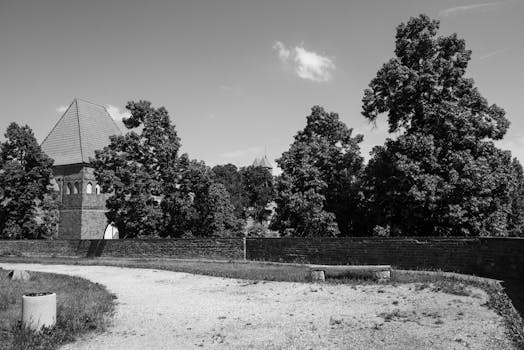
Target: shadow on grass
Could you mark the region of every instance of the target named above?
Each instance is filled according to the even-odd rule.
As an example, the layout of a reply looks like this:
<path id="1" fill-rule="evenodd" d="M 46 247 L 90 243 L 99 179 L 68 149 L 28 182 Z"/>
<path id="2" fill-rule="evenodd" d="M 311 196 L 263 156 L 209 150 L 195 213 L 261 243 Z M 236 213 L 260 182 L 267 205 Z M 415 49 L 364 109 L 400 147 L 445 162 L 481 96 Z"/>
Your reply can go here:
<path id="1" fill-rule="evenodd" d="M 502 284 L 504 288 L 506 293 L 511 300 L 514 306 L 517 310 L 522 318 L 524 319 L 524 281 L 516 280 L 505 280 Z"/>
<path id="2" fill-rule="evenodd" d="M 89 258 L 96 257 L 100 257 L 102 254 L 105 248 L 107 240 L 92 240 L 90 243 L 87 254 L 88 259 Z"/>

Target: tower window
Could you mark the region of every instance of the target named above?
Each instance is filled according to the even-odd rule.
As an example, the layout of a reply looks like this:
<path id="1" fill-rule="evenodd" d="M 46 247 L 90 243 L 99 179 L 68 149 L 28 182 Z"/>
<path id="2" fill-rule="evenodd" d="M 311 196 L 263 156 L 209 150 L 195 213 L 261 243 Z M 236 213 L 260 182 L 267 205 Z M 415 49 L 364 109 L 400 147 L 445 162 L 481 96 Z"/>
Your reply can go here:
<path id="1" fill-rule="evenodd" d="M 74 185 L 74 194 L 76 194 L 81 193 L 80 188 L 80 184 L 79 182 L 75 182 Z"/>
<path id="2" fill-rule="evenodd" d="M 72 193 L 72 185 L 71 183 L 67 183 L 66 188 L 66 194 L 68 194 L 68 195 Z"/>
<path id="3" fill-rule="evenodd" d="M 100 185 L 96 184 L 95 187 L 95 192 L 96 194 L 100 194 L 101 193 L 101 189 Z"/>
<path id="4" fill-rule="evenodd" d="M 88 183 L 86 187 L 86 193 L 88 194 L 92 194 L 93 187 L 91 183 Z"/>

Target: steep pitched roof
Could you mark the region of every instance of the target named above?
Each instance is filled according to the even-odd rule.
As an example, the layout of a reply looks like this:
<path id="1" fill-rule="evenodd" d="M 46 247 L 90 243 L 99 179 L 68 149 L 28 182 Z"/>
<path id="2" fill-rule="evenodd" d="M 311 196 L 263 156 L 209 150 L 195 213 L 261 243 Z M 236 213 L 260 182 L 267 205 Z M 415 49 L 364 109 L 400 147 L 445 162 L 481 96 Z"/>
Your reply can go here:
<path id="1" fill-rule="evenodd" d="M 271 169 L 272 167 L 268 159 L 267 160 L 267 156 L 264 156 L 264 157 L 260 159 L 260 161 L 259 166 L 263 166 L 262 167 Z"/>
<path id="2" fill-rule="evenodd" d="M 54 165 L 62 165 L 82 163 L 89 163 L 89 158 L 94 158 L 95 154 L 95 150 L 101 149 L 109 144 L 109 136 L 122 134 L 120 130 L 107 111 L 105 107 L 80 99 L 74 99 L 68 108 L 42 143 L 41 147 L 48 156 L 54 159 Z"/>
<path id="3" fill-rule="evenodd" d="M 252 166 L 258 167 L 258 166 L 266 168 L 272 169 L 272 167 L 266 156 L 259 158 L 255 158 L 254 162 L 253 162 Z"/>

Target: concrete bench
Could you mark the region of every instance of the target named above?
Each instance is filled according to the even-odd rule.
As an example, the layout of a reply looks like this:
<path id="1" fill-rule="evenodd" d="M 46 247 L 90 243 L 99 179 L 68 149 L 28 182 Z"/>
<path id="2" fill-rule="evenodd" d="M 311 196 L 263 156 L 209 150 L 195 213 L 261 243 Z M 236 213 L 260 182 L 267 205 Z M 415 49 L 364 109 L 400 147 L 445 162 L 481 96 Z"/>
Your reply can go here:
<path id="1" fill-rule="evenodd" d="M 391 276 L 391 265 L 309 265 L 312 281 L 322 281 L 326 278 L 360 278 L 371 279 L 380 282 L 385 282 L 390 280 Z"/>

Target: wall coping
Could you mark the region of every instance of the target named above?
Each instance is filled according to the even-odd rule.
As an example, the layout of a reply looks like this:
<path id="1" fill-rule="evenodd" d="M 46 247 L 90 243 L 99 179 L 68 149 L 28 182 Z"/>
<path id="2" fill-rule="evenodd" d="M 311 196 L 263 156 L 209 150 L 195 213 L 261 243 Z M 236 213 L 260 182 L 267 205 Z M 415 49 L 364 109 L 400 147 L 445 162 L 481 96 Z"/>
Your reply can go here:
<path id="1" fill-rule="evenodd" d="M 425 236 L 400 236 L 388 237 L 366 236 L 355 236 L 351 237 L 187 237 L 173 238 L 169 237 L 163 238 L 137 238 L 109 240 L 110 241 L 129 241 L 152 242 L 158 242 L 182 240 L 185 241 L 226 240 L 269 240 L 315 240 L 352 241 L 364 240 L 387 241 L 405 241 L 422 240 L 445 241 L 466 241 L 495 240 L 524 241 L 524 237 L 491 237 L 487 236 L 481 237 L 447 237 Z M 0 242 L 23 242 L 42 241 L 54 242 L 89 241 L 102 241 L 103 239 L 59 239 L 19 239 L 15 240 L 9 239 L 0 239 Z"/>

